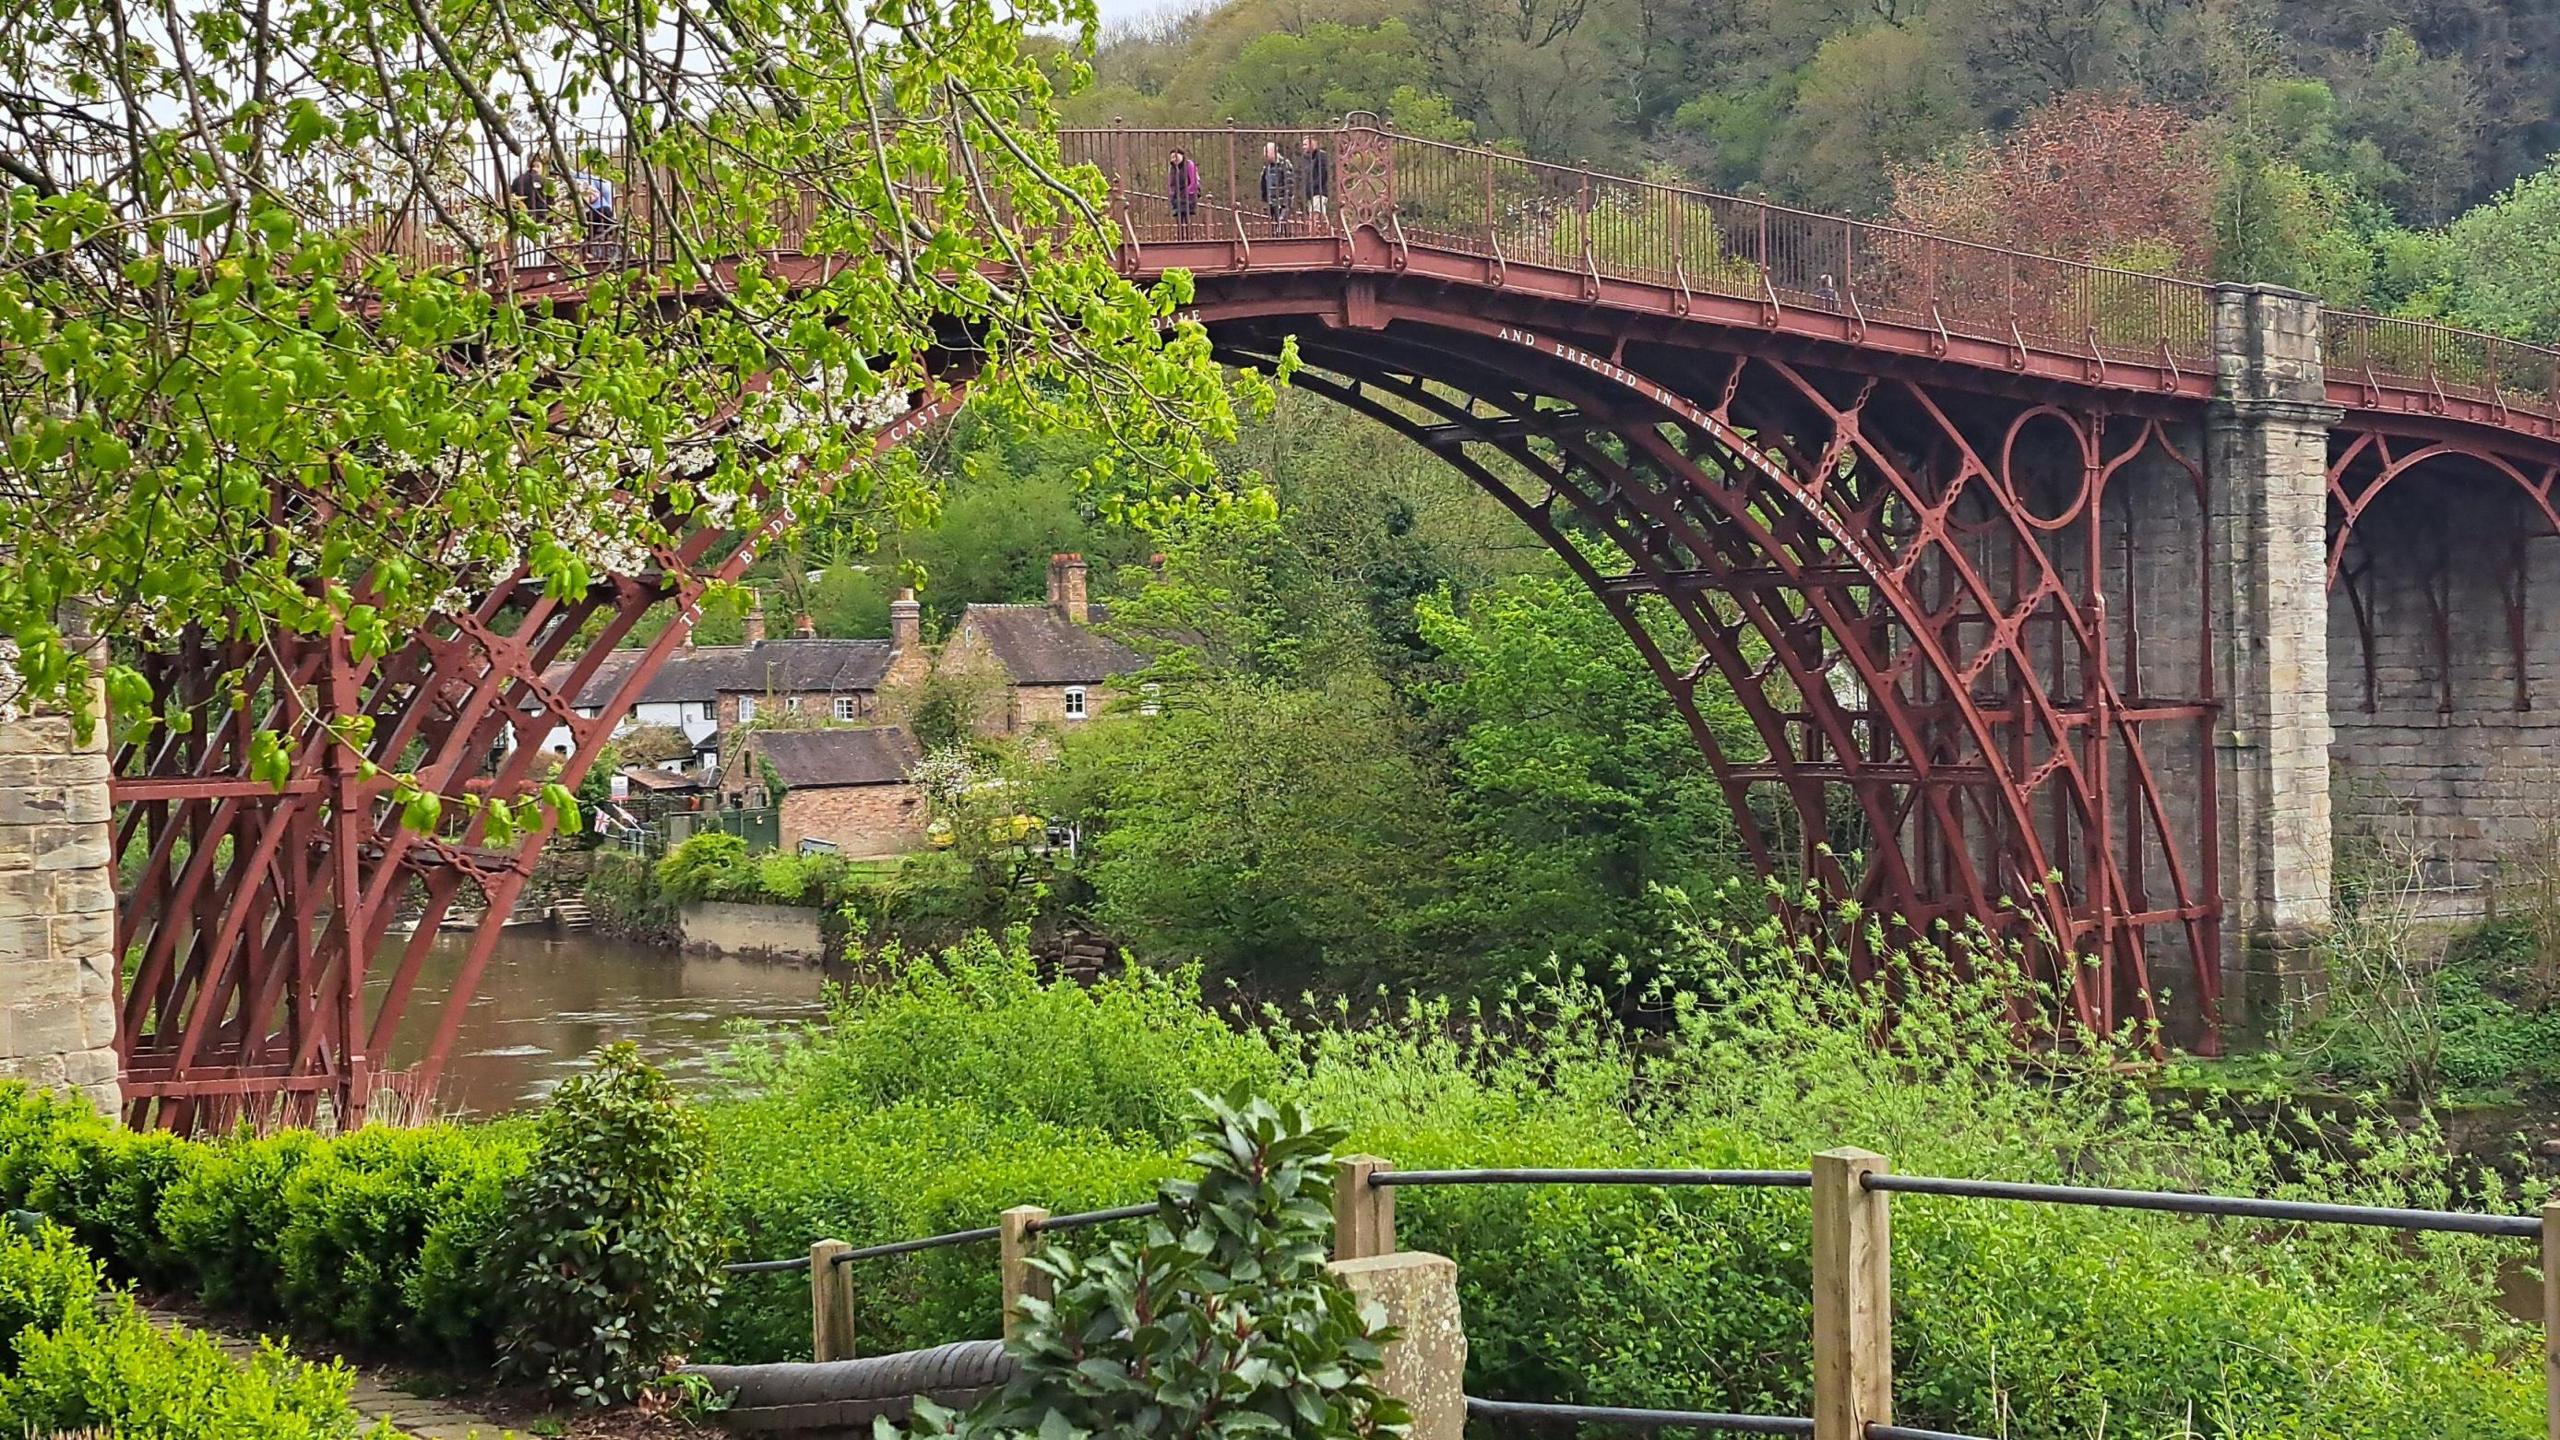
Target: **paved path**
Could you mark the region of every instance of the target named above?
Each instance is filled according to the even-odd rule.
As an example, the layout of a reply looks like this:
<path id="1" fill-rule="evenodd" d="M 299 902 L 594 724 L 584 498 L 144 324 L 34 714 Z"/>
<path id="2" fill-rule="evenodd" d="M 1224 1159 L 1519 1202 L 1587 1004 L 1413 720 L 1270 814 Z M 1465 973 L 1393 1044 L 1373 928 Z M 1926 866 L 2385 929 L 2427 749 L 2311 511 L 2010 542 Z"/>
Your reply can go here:
<path id="1" fill-rule="evenodd" d="M 419 1440 L 510 1440 L 517 1432 L 506 1430 L 486 1417 L 452 1403 L 413 1395 L 393 1387 L 382 1374 L 350 1363 L 356 1378 L 350 1397 L 352 1405 L 370 1421 L 387 1420 L 399 1430 Z M 258 1353 L 259 1337 L 213 1324 L 200 1315 L 156 1305 L 145 1305 L 142 1312 L 163 1328 L 187 1328 L 212 1336 L 226 1352 L 244 1359 Z"/>

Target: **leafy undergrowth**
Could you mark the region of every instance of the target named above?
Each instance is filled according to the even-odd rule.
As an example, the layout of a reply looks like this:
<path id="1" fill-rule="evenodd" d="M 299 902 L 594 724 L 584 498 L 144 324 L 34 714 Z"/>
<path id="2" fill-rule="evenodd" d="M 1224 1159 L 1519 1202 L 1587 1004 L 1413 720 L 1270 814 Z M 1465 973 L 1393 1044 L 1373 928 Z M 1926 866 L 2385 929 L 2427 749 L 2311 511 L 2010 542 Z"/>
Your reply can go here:
<path id="1" fill-rule="evenodd" d="M 1671 947 L 1684 991 L 1658 996 L 1658 1033 L 1637 1045 L 1598 986 L 1568 974 L 1530 980 L 1507 1006 L 1330 1006 L 1330 1021 L 1210 1014 L 1193 977 L 1133 974 L 1088 990 L 1041 984 L 1020 945 L 877 957 L 890 983 L 841 1000 L 827 1022 L 746 1052 L 738 1099 L 708 1106 L 717 1189 L 745 1254 L 791 1255 L 822 1234 L 861 1244 L 983 1225 L 1016 1203 L 1071 1210 L 1129 1203 L 1171 1171 L 1186 1097 L 1248 1083 L 1349 1129 L 1348 1147 L 1407 1167 L 1604 1165 L 1802 1168 L 1811 1152 L 1851 1143 L 1887 1153 L 1901 1171 L 2451 1208 L 2520 1209 L 2517 1194 L 2455 1188 L 2432 1130 L 2349 1104 L 2318 1146 L 2156 1104 L 2121 1037 L 2018 1032 L 2007 1017 L 2056 1013 L 1980 936 L 1880 948 L 1904 1002 L 1890 1008 L 1841 980 L 1852 916 L 1821 932 L 1700 930 Z M 2531 1335 L 2497 1309 L 2498 1267 L 2521 1256 L 2507 1241 L 2291 1230 L 2112 1212 L 1912 1198 L 1896 1203 L 1897 1400 L 1905 1423 L 1986 1434 L 2453 1440 L 2532 1433 L 2542 1410 Z M 1809 1366 L 1809 1220 L 1800 1191 L 1471 1187 L 1400 1192 L 1401 1242 L 1457 1259 L 1469 1318 L 1470 1394 L 1803 1415 Z M 965 1247 L 863 1264 L 854 1286 L 865 1349 L 885 1350 L 994 1332 L 993 1256 Z M 805 1289 L 757 1280 L 725 1298 L 709 1344 L 729 1359 L 805 1355 Z"/>

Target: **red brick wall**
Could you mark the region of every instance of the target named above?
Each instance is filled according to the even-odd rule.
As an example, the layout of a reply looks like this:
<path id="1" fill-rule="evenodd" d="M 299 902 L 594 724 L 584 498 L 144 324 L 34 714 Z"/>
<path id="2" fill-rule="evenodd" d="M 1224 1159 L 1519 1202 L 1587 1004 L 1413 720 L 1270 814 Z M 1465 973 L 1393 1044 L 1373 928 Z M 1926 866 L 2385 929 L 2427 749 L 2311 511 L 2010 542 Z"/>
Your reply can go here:
<path id="1" fill-rule="evenodd" d="M 922 790 L 910 783 L 794 789 L 784 795 L 780 808 L 780 847 L 795 852 L 803 838 L 812 838 L 833 843 L 842 854 L 869 857 L 906 853 L 923 847 L 927 818 Z"/>

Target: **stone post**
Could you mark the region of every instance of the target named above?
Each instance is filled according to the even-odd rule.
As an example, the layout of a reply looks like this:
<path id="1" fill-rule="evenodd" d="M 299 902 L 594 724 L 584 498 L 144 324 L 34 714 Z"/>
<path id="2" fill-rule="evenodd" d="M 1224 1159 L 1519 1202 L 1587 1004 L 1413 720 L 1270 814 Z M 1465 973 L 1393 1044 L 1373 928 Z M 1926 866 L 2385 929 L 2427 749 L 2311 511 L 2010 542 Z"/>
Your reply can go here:
<path id="1" fill-rule="evenodd" d="M 2328 924 L 2332 876 L 2327 648 L 2326 525 L 2328 437 L 2341 412 L 2326 403 L 2319 304 L 2309 296 L 2267 285 L 2222 285 L 2215 292 L 2216 391 L 2207 428 L 2216 660 L 2223 710 L 2217 733 L 2221 878 L 2225 894 L 2223 1024 L 2232 1029 L 2265 1028 L 2282 1005 L 2316 1002 L 2320 991 L 2313 946 Z"/>
<path id="2" fill-rule="evenodd" d="M 103 684 L 92 691 L 98 719 L 84 742 L 67 715 L 46 714 L 0 719 L 0 1076 L 83 1095 L 110 1118 L 120 1113 L 119 1065 L 116 1054 L 117 996 L 116 915 Z"/>
<path id="3" fill-rule="evenodd" d="M 1329 1267 L 1366 1307 L 1373 1305 L 1384 1311 L 1385 1323 L 1399 1331 L 1399 1337 L 1385 1347 L 1379 1387 L 1406 1404 L 1412 1413 L 1410 1440 L 1462 1440 L 1466 1417 L 1464 1378 L 1468 1351 L 1457 1287 L 1457 1267 L 1452 1259 L 1434 1254 L 1412 1251 L 1333 1261 Z"/>

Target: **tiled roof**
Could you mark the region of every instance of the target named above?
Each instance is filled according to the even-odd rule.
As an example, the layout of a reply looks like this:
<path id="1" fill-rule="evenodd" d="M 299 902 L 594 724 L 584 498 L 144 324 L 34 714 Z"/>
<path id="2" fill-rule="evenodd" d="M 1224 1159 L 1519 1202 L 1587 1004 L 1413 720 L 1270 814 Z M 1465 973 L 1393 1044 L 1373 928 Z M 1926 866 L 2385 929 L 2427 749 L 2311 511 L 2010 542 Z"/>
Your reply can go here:
<path id="1" fill-rule="evenodd" d="M 773 774 L 787 788 L 818 788 L 895 783 L 904 780 L 920 758 L 920 748 L 904 728 L 893 726 L 758 732 L 751 737 L 749 748 L 771 766 Z"/>
<path id="2" fill-rule="evenodd" d="M 975 628 L 1010 679 L 1016 684 L 1098 684 L 1141 667 L 1145 660 L 1127 647 L 1073 623 L 1045 604 L 971 604 L 964 609 L 961 626 Z"/>
<path id="3" fill-rule="evenodd" d="M 789 638 L 767 640 L 755 645 L 703 646 L 677 652 L 646 682 L 635 703 L 699 703 L 715 701 L 723 693 L 836 693 L 877 690 L 893 655 L 891 641 L 874 639 Z M 633 648 L 610 653 L 572 703 L 582 707 L 605 705 L 644 652 Z M 555 666 L 548 677 L 554 684 L 565 682 L 570 666 Z"/>

